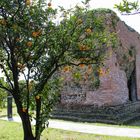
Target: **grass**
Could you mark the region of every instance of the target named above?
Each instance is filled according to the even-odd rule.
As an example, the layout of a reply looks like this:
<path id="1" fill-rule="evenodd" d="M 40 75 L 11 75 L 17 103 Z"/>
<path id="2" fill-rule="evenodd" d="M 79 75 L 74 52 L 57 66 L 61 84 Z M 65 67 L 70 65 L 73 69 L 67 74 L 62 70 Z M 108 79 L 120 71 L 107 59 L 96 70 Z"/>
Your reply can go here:
<path id="1" fill-rule="evenodd" d="M 42 135 L 41 140 L 140 140 L 140 138 L 132 138 L 124 137 L 108 136 L 97 135 L 81 133 L 69 131 L 66 131 L 58 129 L 52 129 L 48 128 L 50 129 L 45 130 Z M 0 140 L 23 140 L 23 136 L 22 127 L 21 123 L 10 122 L 6 121 L 0 120 Z"/>
<path id="2" fill-rule="evenodd" d="M 7 108 L 3 108 L 2 110 L 0 107 L 0 117 L 6 117 L 7 115 Z M 17 111 L 15 105 L 13 105 L 13 110 L 12 108 L 13 114 L 13 116 L 16 116 L 17 115 Z"/>
<path id="3" fill-rule="evenodd" d="M 22 125 L 20 123 L 16 123 L 12 122 L 2 121 L 0 119 L 0 140 L 22 140 L 22 134 L 23 136 L 22 129 Z"/>
<path id="4" fill-rule="evenodd" d="M 97 135 L 81 133 L 76 132 L 66 131 L 58 129 L 53 129 L 49 128 L 43 132 L 41 140 L 140 140 L 140 138 L 131 138 L 125 137 L 107 136 Z M 22 140 L 23 138 L 22 126 L 21 123 L 9 122 L 0 120 L 0 140 Z M 114 127 L 118 127 L 135 128 L 140 129 L 140 120 L 138 121 L 136 121 L 128 125 L 114 125 L 102 123 L 89 123 L 85 122 L 84 124 L 93 125 L 102 126 L 106 126 L 110 127 L 110 126 Z M 6 117 L 7 115 L 7 109 L 5 108 L 1 110 L 0 111 L 0 117 Z M 16 108 L 14 105 L 13 110 L 13 116 L 16 115 L 17 115 Z M 62 121 L 63 123 L 63 120 L 59 120 L 60 122 Z M 80 123 L 78 122 L 73 122 L 76 123 Z M 83 123 L 82 121 L 81 123 Z"/>

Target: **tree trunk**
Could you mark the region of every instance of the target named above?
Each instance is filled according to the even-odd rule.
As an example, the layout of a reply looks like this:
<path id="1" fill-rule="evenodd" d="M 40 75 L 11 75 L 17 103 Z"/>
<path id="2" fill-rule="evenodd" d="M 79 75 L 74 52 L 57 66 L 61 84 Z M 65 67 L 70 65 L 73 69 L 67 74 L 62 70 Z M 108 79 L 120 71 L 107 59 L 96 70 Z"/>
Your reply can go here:
<path id="1" fill-rule="evenodd" d="M 31 123 L 29 117 L 29 115 L 27 111 L 25 112 L 22 111 L 22 107 L 21 103 L 18 99 L 17 96 L 14 96 L 15 98 L 14 97 L 17 108 L 17 111 L 22 121 L 23 130 L 24 134 L 24 140 L 36 140 L 34 136 L 33 135 L 32 128 L 31 127 Z"/>
<path id="2" fill-rule="evenodd" d="M 35 137 L 34 137 L 32 132 L 31 123 L 29 119 L 29 115 L 26 113 L 22 113 L 20 114 L 19 114 L 21 118 L 22 122 L 23 129 L 24 135 L 24 140 L 35 140 Z"/>
<path id="3" fill-rule="evenodd" d="M 41 99 L 36 99 L 36 125 L 35 134 L 36 140 L 40 140 L 41 130 L 40 131 L 41 127 L 40 117 L 41 103 Z"/>

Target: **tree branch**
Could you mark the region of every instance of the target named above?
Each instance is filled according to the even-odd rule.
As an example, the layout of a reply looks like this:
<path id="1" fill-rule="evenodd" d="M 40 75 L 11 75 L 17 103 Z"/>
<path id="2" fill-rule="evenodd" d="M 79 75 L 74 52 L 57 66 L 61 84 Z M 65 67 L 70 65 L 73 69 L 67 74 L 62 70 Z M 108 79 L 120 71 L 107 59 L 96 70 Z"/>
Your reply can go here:
<path id="1" fill-rule="evenodd" d="M 7 88 L 8 87 L 5 87 L 1 82 L 0 84 L 0 88 L 3 89 L 12 94 L 12 90 Z"/>
<path id="2" fill-rule="evenodd" d="M 12 83 L 6 70 L 2 64 L 0 64 L 0 66 L 4 72 L 9 84 L 10 84 L 10 85 L 13 90 L 14 87 Z"/>
<path id="3" fill-rule="evenodd" d="M 122 15 L 133 15 L 140 14 L 140 11 L 136 11 L 138 12 L 130 13 L 122 13 Z"/>

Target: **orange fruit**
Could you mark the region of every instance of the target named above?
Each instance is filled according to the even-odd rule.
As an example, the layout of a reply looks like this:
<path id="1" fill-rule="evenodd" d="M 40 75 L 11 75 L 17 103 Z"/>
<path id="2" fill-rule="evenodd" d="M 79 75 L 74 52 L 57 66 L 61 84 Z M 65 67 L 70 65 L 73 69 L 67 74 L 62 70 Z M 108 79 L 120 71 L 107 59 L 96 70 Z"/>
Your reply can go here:
<path id="1" fill-rule="evenodd" d="M 31 4 L 30 0 L 26 0 L 26 5 L 30 5 Z"/>
<path id="2" fill-rule="evenodd" d="M 27 109 L 26 108 L 22 108 L 22 112 L 26 113 L 27 111 Z"/>
<path id="3" fill-rule="evenodd" d="M 98 70 L 99 76 L 103 76 L 105 73 L 103 69 L 101 68 Z"/>
<path id="4" fill-rule="evenodd" d="M 28 43 L 27 41 L 27 46 L 30 47 L 32 46 L 32 42 L 30 40 Z"/>
<path id="5" fill-rule="evenodd" d="M 33 32 L 32 35 L 33 37 L 37 37 L 38 36 L 38 32 Z"/>
<path id="6" fill-rule="evenodd" d="M 49 2 L 48 5 L 50 8 L 52 4 Z"/>
<path id="7" fill-rule="evenodd" d="M 89 50 L 89 49 L 86 45 L 82 45 L 78 48 L 82 51 Z"/>
<path id="8" fill-rule="evenodd" d="M 40 31 L 42 30 L 38 31 L 32 32 L 32 36 L 35 37 L 36 37 L 40 36 L 42 32 Z"/>
<path id="9" fill-rule="evenodd" d="M 79 67 L 84 68 L 85 66 L 85 64 L 80 64 Z"/>
<path id="10" fill-rule="evenodd" d="M 38 96 L 34 97 L 38 100 L 40 99 L 40 96 L 36 95 Z"/>
<path id="11" fill-rule="evenodd" d="M 84 49 L 84 48 L 85 47 L 81 46 L 79 47 L 82 52 Z"/>
<path id="12" fill-rule="evenodd" d="M 65 66 L 63 69 L 64 72 L 67 72 L 71 70 L 71 67 L 69 66 Z"/>
<path id="13" fill-rule="evenodd" d="M 65 73 L 66 72 L 70 70 L 68 69 L 70 68 L 66 67 L 63 69 Z"/>
<path id="14" fill-rule="evenodd" d="M 86 33 L 89 34 L 91 34 L 92 31 L 89 27 L 87 30 L 86 28 Z"/>

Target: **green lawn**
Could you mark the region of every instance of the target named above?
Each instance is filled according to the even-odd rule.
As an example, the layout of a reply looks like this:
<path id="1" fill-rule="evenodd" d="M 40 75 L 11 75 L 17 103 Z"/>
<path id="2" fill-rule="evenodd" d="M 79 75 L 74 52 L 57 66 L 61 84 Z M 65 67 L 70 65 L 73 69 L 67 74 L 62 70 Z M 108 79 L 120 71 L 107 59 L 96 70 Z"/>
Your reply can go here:
<path id="1" fill-rule="evenodd" d="M 61 130 L 57 129 L 47 129 L 49 130 L 45 130 L 43 133 L 41 140 L 140 140 L 140 138 L 135 138 L 121 137 L 105 136 L 89 134 L 81 133 L 74 132 Z M 4 121 L 0 120 L 0 140 L 22 140 L 23 138 L 22 127 L 21 123 L 19 123 Z"/>
<path id="2" fill-rule="evenodd" d="M 0 117 L 6 117 L 7 115 L 7 108 L 3 108 L 2 110 L 0 107 Z M 13 116 L 17 115 L 17 110 L 14 104 L 13 106 L 13 110 L 12 108 Z"/>
<path id="3" fill-rule="evenodd" d="M 48 129 L 43 132 L 42 139 L 40 140 L 140 140 L 140 138 L 136 138 L 120 137 L 105 136 L 97 135 L 87 134 L 74 132 L 61 130 L 57 129 Z M 22 127 L 21 123 L 9 122 L 0 120 L 0 140 L 22 140 L 23 138 Z M 107 126 L 119 127 L 123 127 L 138 128 L 140 129 L 140 121 L 137 121 L 129 125 L 114 125 L 99 123 L 84 123 L 86 124 Z M 7 112 L 7 110 L 6 109 L 2 109 L 0 112 L 0 117 L 2 117 L 6 116 Z M 15 106 L 13 109 L 13 115 L 17 115 Z M 59 120 L 60 122 L 64 120 Z"/>

